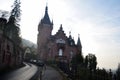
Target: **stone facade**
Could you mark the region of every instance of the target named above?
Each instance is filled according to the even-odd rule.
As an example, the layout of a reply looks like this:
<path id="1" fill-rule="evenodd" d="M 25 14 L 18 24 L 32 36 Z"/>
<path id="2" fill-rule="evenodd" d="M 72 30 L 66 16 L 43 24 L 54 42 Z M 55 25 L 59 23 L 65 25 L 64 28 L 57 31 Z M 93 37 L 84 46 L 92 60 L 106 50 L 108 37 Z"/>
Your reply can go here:
<path id="1" fill-rule="evenodd" d="M 3 27 L 5 27 L 5 25 L 7 21 L 6 19 L 2 18 L 0 18 L 0 71 L 5 68 L 8 67 L 13 67 L 21 65 L 23 61 L 22 62 L 23 58 L 23 49 L 15 44 L 10 38 L 5 35 L 4 36 Z"/>
<path id="2" fill-rule="evenodd" d="M 72 58 L 75 54 L 80 53 L 82 52 L 82 48 L 80 40 L 80 37 L 78 37 L 78 41 L 76 45 L 75 42 L 70 33 L 68 38 L 64 32 L 62 25 L 60 25 L 60 29 L 56 33 L 55 35 L 50 34 L 52 33 L 53 26 L 53 22 L 51 22 L 48 14 L 48 8 L 46 5 L 45 13 L 44 17 L 41 20 L 38 26 L 38 37 L 37 41 L 38 47 L 37 52 L 39 56 L 39 58 L 46 61 L 47 60 L 57 60 L 55 61 L 59 60 L 67 62 L 70 62 Z"/>

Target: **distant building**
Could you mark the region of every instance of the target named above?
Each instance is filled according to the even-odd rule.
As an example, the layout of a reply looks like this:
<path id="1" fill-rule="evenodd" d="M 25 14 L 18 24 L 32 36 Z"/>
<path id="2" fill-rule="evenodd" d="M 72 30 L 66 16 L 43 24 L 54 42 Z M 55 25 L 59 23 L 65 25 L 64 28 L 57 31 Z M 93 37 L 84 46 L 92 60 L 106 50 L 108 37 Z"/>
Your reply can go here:
<path id="1" fill-rule="evenodd" d="M 28 59 L 29 57 L 27 55 L 31 54 L 31 51 L 29 47 L 26 47 L 24 54 L 24 59 Z"/>
<path id="2" fill-rule="evenodd" d="M 83 52 L 82 51 L 82 47 L 80 39 L 80 37 L 78 37 L 78 41 L 76 45 L 75 42 L 70 33 L 68 38 L 64 32 L 62 25 L 60 25 L 60 27 L 58 31 L 58 33 L 57 31 L 55 35 L 53 35 L 51 34 L 53 29 L 53 20 L 51 23 L 48 13 L 48 9 L 47 5 L 45 9 L 45 13 L 44 17 L 41 20 L 38 26 L 38 33 L 39 31 L 38 35 L 37 44 L 38 46 L 37 51 L 40 59 L 47 61 L 48 60 L 59 60 L 67 62 L 71 61 L 72 58 L 75 54 Z"/>

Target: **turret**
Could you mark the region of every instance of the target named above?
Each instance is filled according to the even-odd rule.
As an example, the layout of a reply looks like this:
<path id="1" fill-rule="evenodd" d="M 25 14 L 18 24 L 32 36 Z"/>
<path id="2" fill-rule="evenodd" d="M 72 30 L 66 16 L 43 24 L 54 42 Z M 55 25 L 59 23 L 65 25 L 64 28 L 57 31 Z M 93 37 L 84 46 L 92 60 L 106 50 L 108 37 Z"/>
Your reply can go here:
<path id="1" fill-rule="evenodd" d="M 46 6 L 45 10 L 45 14 L 43 18 L 42 20 L 41 18 L 41 23 L 46 24 L 47 24 L 51 25 L 52 23 L 50 20 L 48 13 L 48 7 Z"/>
<path id="2" fill-rule="evenodd" d="M 80 39 L 80 35 L 78 33 L 78 37 L 77 46 L 79 51 L 82 52 L 82 47 Z"/>
<path id="3" fill-rule="evenodd" d="M 69 34 L 68 42 L 70 46 L 75 46 L 75 42 L 73 37 L 72 39 L 71 33 L 70 31 Z"/>
<path id="4" fill-rule="evenodd" d="M 46 60 L 47 56 L 46 58 L 47 53 L 47 49 L 48 50 L 46 46 L 47 46 L 48 39 L 50 38 L 52 32 L 53 26 L 53 20 L 51 23 L 48 13 L 48 8 L 46 5 L 44 17 L 42 18 L 38 26 L 38 33 L 39 31 L 38 36 L 37 42 L 38 46 L 38 50 L 39 58 L 45 60 Z"/>
<path id="5" fill-rule="evenodd" d="M 70 30 L 69 35 L 69 39 L 72 39 L 71 32 Z"/>
<path id="6" fill-rule="evenodd" d="M 53 27 L 53 19 L 51 22 L 50 20 L 48 12 L 48 6 L 46 6 L 45 11 L 44 17 L 42 18 L 38 26 L 38 31 L 41 31 L 39 30 L 46 27 L 50 29 L 50 34 L 51 34 Z"/>

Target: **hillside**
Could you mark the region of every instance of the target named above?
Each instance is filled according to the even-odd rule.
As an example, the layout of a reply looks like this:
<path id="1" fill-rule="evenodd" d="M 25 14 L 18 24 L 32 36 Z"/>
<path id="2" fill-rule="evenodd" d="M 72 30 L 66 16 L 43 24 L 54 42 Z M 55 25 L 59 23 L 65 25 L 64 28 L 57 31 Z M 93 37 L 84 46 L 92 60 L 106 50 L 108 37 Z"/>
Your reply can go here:
<path id="1" fill-rule="evenodd" d="M 27 47 L 35 46 L 35 48 L 38 46 L 34 43 L 28 40 L 24 39 L 22 39 L 23 46 L 25 47 L 29 46 Z"/>

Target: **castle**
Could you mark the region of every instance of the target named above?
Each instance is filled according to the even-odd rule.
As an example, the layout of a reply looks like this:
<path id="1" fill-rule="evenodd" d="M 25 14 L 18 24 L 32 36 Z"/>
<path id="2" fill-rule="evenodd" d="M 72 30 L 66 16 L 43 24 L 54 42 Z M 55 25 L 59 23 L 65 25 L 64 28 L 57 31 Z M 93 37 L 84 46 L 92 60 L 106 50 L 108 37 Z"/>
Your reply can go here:
<path id="1" fill-rule="evenodd" d="M 57 33 L 53 35 L 51 34 L 53 29 L 53 20 L 51 23 L 48 13 L 48 8 L 46 5 L 44 17 L 41 20 L 38 26 L 38 33 L 37 44 L 38 46 L 37 51 L 39 58 L 46 61 L 51 60 L 55 60 L 59 61 L 58 60 L 66 62 L 70 62 L 73 56 L 79 53 L 82 53 L 82 47 L 79 35 L 78 38 L 77 44 L 75 44 L 75 42 L 71 35 L 72 34 L 69 34 L 68 38 L 64 32 L 62 25 L 60 25 L 60 27 L 58 31 L 59 32 L 55 32 Z"/>

